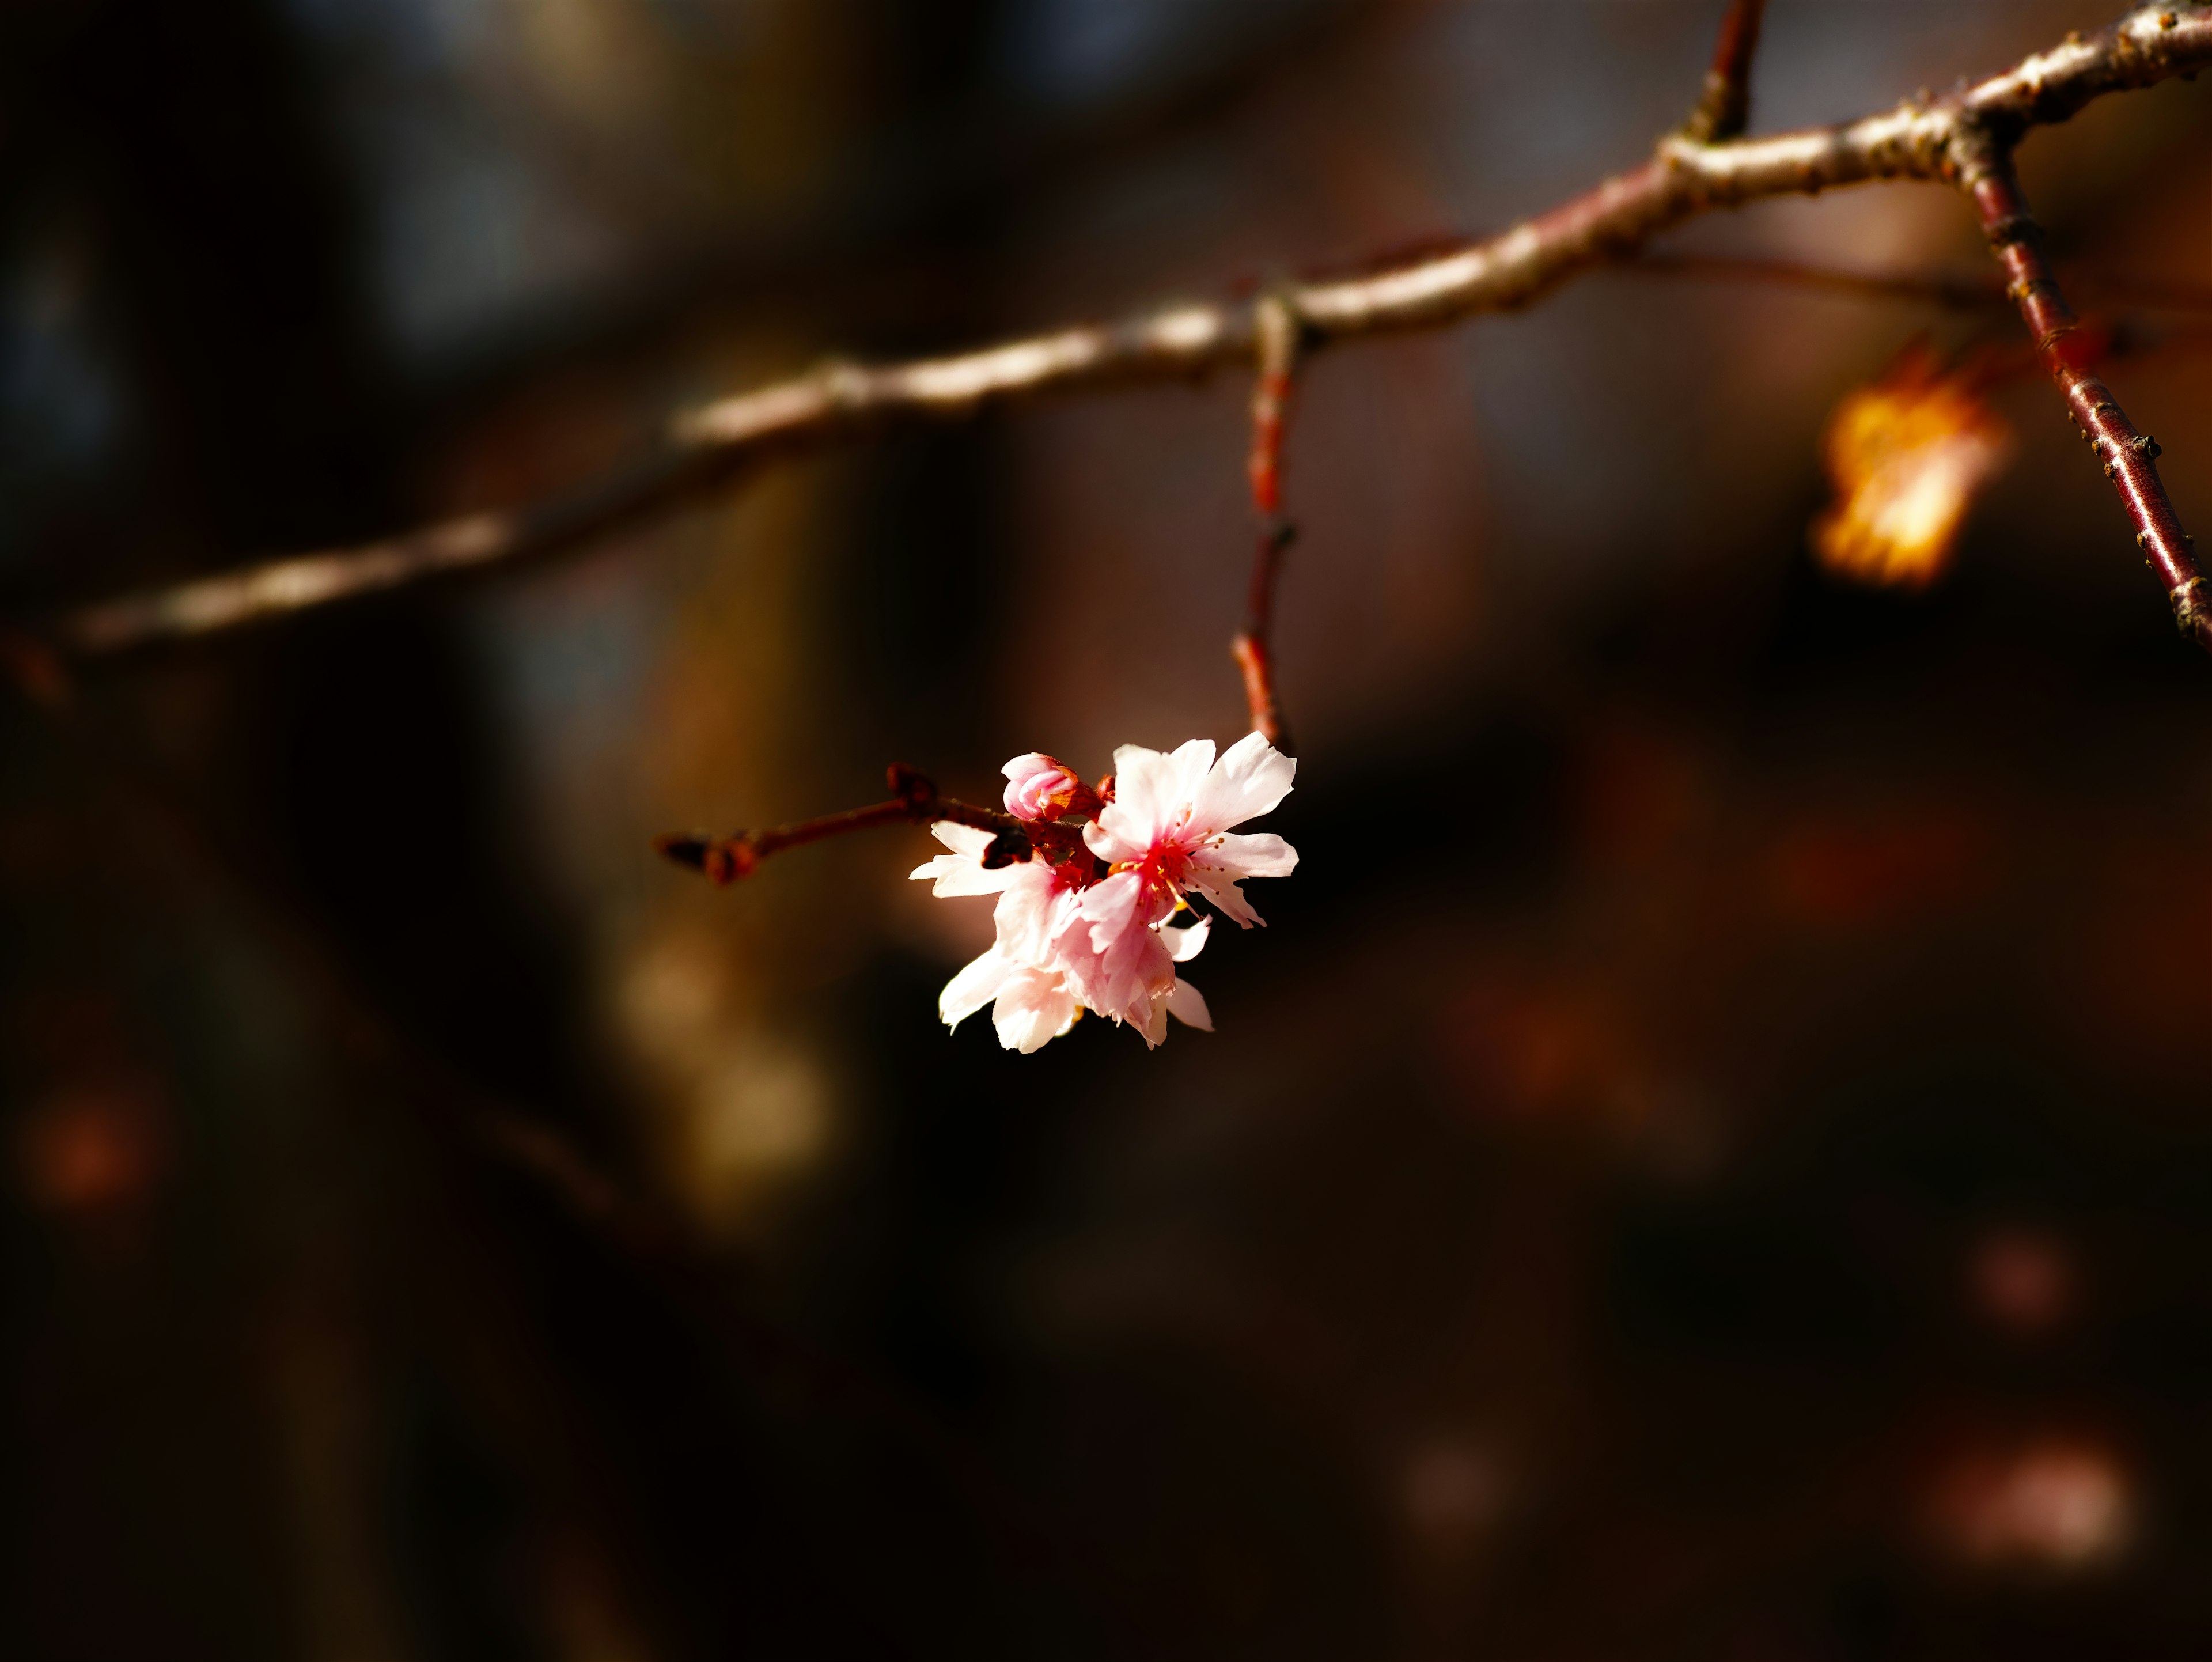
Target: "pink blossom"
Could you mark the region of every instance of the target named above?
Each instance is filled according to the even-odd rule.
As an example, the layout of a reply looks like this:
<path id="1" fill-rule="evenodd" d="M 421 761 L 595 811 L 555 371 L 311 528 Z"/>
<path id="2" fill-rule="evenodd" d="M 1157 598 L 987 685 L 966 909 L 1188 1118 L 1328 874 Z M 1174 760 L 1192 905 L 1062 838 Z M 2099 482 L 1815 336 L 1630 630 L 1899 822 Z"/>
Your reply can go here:
<path id="1" fill-rule="evenodd" d="M 951 1028 L 987 1004 L 994 1004 L 993 1019 L 1003 1047 L 1028 1055 L 1070 1028 L 1080 1011 L 1060 972 L 1017 960 L 994 945 L 958 972 L 939 995 L 940 1017 Z"/>
<path id="2" fill-rule="evenodd" d="M 1216 759 L 1212 741 L 1194 739 L 1169 755 L 1128 745 L 1116 750 L 1116 797 L 1084 831 L 1086 844 L 1115 874 L 1085 895 L 1085 914 L 1108 930 L 1129 928 L 1132 918 L 1156 927 L 1184 893 L 1194 892 L 1243 927 L 1262 922 L 1237 885 L 1244 878 L 1287 876 L 1296 868 L 1297 853 L 1276 834 L 1236 834 L 1231 828 L 1273 810 L 1291 789 L 1296 764 L 1254 732 Z M 1105 892 L 1126 879 L 1122 890 L 1137 892 L 1131 900 Z"/>
<path id="3" fill-rule="evenodd" d="M 1036 752 L 1007 764 L 1009 808 L 1032 819 L 1095 813 L 1084 842 L 1107 872 L 1080 855 L 1057 866 L 1040 856 L 989 871 L 981 862 L 994 837 L 989 831 L 940 821 L 932 830 L 950 850 L 914 871 L 940 896 L 997 894 L 994 945 L 955 976 L 940 996 L 940 1016 L 951 1026 L 990 1003 L 1003 1046 L 1029 1052 L 1067 1030 L 1084 1008 L 1134 1029 L 1153 1047 L 1164 1038 L 1168 1016 L 1211 1032 L 1205 999 L 1176 972 L 1206 946 L 1211 918 L 1182 928 L 1166 927 L 1194 892 L 1245 927 L 1260 921 L 1237 886 L 1244 877 L 1289 875 L 1297 856 L 1278 836 L 1234 834 L 1230 828 L 1271 810 L 1290 789 L 1296 764 L 1254 733 L 1217 759 L 1212 742 L 1194 740 L 1168 756 L 1134 746 L 1120 748 L 1112 793 L 1093 793 L 1055 759 Z"/>

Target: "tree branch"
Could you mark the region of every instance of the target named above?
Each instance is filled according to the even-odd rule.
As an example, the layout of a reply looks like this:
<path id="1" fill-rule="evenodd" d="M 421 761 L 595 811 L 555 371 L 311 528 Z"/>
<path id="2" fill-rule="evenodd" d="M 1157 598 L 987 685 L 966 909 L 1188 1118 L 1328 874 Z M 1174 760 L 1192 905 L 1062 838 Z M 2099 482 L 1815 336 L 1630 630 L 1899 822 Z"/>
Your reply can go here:
<path id="1" fill-rule="evenodd" d="M 751 875 L 763 858 L 784 849 L 889 824 L 950 821 L 995 833 L 981 860 L 986 869 L 994 869 L 1042 855 L 1055 865 L 1087 852 L 1078 825 L 1056 822 L 1030 822 L 1001 812 L 941 797 L 931 778 L 901 764 L 888 769 L 891 800 L 782 826 L 734 832 L 720 838 L 696 833 L 668 833 L 654 839 L 655 850 L 677 863 L 701 872 L 719 887 Z"/>
<path id="2" fill-rule="evenodd" d="M 1293 303 L 1279 293 L 1262 297 L 1255 312 L 1257 373 L 1250 408 L 1251 437 L 1247 472 L 1259 527 L 1244 627 L 1231 641 L 1231 653 L 1243 679 L 1250 730 L 1260 732 L 1269 743 L 1287 751 L 1288 742 L 1274 685 L 1272 642 L 1273 602 L 1282 563 L 1296 531 L 1281 515 L 1281 456 L 1302 330 Z"/>
<path id="3" fill-rule="evenodd" d="M 1710 143 L 1732 139 L 1744 131 L 1749 113 L 1749 72 L 1757 46 L 1765 0 L 1729 0 L 1699 101 L 1683 129 L 1684 136 L 1693 143 Z"/>
<path id="4" fill-rule="evenodd" d="M 968 354 L 873 368 L 843 362 L 677 417 L 656 455 L 572 496 L 515 511 L 474 515 L 372 545 L 280 560 L 82 608 L 30 631 L 64 656 L 93 657 L 222 632 L 459 570 L 478 569 L 547 553 L 726 484 L 741 463 L 779 449 L 847 439 L 903 421 L 955 419 L 1050 389 L 1191 377 L 1255 357 L 1255 303 L 1176 305 L 1110 325 L 1075 326 Z M 1881 180 L 1938 180 L 1973 188 L 2028 128 L 2063 121 L 2095 98 L 2212 67 L 2212 9 L 2147 7 L 2092 38 L 2075 37 L 1989 79 L 1841 125 L 1716 144 L 1670 134 L 1649 161 L 1501 234 L 1436 256 L 1350 279 L 1293 286 L 1281 292 L 1300 318 L 1306 349 L 1377 334 L 1442 326 L 1477 314 L 1525 305 L 1583 270 L 1630 256 L 1658 234 L 1708 209 Z"/>
<path id="5" fill-rule="evenodd" d="M 2183 529 L 2154 465 L 2160 448 L 2151 436 L 2136 431 L 2094 368 L 2104 343 L 2083 329 L 2061 290 L 2041 247 L 2042 233 L 2020 192 L 2008 153 L 1996 152 L 1966 187 L 1996 256 L 2010 280 L 2007 291 L 2029 329 L 2038 356 L 2061 391 L 2072 419 L 2102 463 L 2136 530 L 2136 542 L 2166 589 L 2182 633 L 2212 651 L 2212 597 L 2195 564 L 2192 539 Z"/>

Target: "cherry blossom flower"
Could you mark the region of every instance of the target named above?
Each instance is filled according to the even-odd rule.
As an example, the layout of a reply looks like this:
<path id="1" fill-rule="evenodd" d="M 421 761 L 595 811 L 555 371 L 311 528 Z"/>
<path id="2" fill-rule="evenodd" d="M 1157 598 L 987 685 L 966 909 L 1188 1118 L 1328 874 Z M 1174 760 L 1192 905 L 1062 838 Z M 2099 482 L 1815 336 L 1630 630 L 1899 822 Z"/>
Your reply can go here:
<path id="1" fill-rule="evenodd" d="M 1082 831 L 1085 849 L 1055 864 L 1041 855 L 991 870 L 982 864 L 991 831 L 941 821 L 932 831 L 950 850 L 913 872 L 940 897 L 997 894 L 994 945 L 957 974 L 939 998 L 940 1016 L 951 1026 L 989 1004 L 1003 1046 L 1029 1053 L 1068 1029 L 1083 1008 L 1135 1028 L 1151 1047 L 1164 1040 L 1169 1015 L 1206 1032 L 1212 1025 L 1204 998 L 1176 972 L 1205 947 L 1212 920 L 1170 927 L 1193 892 L 1246 928 L 1261 921 L 1237 886 L 1246 877 L 1289 875 L 1297 855 L 1279 836 L 1236 834 L 1231 828 L 1273 808 L 1291 788 L 1296 764 L 1253 733 L 1217 759 L 1211 740 L 1194 740 L 1169 755 L 1132 746 L 1116 751 L 1116 776 L 1094 792 L 1054 758 L 1032 752 L 1006 764 L 1008 809 L 1030 820 L 1097 816 Z"/>
<path id="2" fill-rule="evenodd" d="M 1291 789 L 1296 764 L 1255 732 L 1239 741 L 1217 760 L 1212 741 L 1194 739 L 1168 755 L 1129 745 L 1116 751 L 1115 795 L 1084 833 L 1088 848 L 1109 865 L 1113 874 L 1085 896 L 1085 910 L 1097 924 L 1122 929 L 1133 917 L 1155 927 L 1186 892 L 1194 892 L 1244 928 L 1262 922 L 1237 885 L 1246 877 L 1289 876 L 1297 863 L 1295 850 L 1276 834 L 1236 834 L 1231 828 L 1273 810 Z M 1117 885 L 1139 897 L 1131 902 L 1107 893 Z"/>

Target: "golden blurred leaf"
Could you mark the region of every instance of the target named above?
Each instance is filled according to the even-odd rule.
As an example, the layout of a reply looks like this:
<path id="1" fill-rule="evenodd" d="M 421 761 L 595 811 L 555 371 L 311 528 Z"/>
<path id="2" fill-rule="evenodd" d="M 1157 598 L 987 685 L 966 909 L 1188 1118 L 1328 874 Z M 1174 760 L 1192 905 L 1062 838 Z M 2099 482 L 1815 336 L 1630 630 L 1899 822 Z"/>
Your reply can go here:
<path id="1" fill-rule="evenodd" d="M 1823 568 L 1837 576 L 1872 586 L 1917 589 L 1930 585 L 1948 567 L 1960 527 L 1976 495 L 2000 469 L 2010 451 L 2009 432 L 1979 397 L 1987 368 L 1973 360 L 1948 368 L 1923 338 L 1910 343 L 1876 382 L 1848 393 L 1832 414 L 1822 440 L 1823 460 L 1836 491 L 1834 502 L 1812 528 L 1813 547 Z"/>

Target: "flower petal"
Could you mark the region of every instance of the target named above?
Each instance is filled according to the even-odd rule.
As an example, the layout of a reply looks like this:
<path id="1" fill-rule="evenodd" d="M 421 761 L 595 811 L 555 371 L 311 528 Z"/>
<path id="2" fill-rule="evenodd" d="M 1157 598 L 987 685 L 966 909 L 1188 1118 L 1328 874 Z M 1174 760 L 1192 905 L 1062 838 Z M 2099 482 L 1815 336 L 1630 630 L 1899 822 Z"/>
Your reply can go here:
<path id="1" fill-rule="evenodd" d="M 1173 897 L 1149 886 L 1133 871 L 1113 875 L 1082 892 L 1079 904 L 1084 941 L 1069 944 L 1091 949 L 1065 951 L 1061 961 L 1078 999 L 1099 1014 L 1115 1021 L 1145 1022 L 1154 988 L 1164 988 L 1173 977 L 1173 960 L 1157 926 L 1172 911 Z"/>
<path id="2" fill-rule="evenodd" d="M 1163 1001 L 1166 1011 L 1185 1024 L 1200 1031 L 1213 1032 L 1213 1024 L 1205 1001 L 1194 987 L 1178 979 Z"/>
<path id="3" fill-rule="evenodd" d="M 994 837 L 989 831 L 939 820 L 930 826 L 933 835 L 954 852 L 934 857 L 910 873 L 913 880 L 934 880 L 933 896 L 947 898 L 998 893 L 1006 887 L 1021 861 L 993 871 L 983 868 L 981 859 Z"/>
<path id="4" fill-rule="evenodd" d="M 1148 998 L 1142 1010 L 1131 1012 L 1131 1022 L 1144 1038 L 1148 1048 L 1156 1048 L 1166 1037 L 1169 995 L 1164 993 Z"/>
<path id="5" fill-rule="evenodd" d="M 1066 1032 L 1075 1020 L 1078 1007 L 1059 972 L 1024 965 L 1012 972 L 999 993 L 993 1019 L 1003 1048 L 1030 1055 L 1052 1038 Z"/>
<path id="6" fill-rule="evenodd" d="M 997 949 L 1016 962 L 1049 968 L 1056 955 L 1055 940 L 1065 930 L 1079 897 L 1064 885 L 1064 872 L 1039 858 L 1014 865 L 994 912 Z"/>
<path id="7" fill-rule="evenodd" d="M 1192 803 L 1216 763 L 1216 748 L 1212 740 L 1193 739 L 1177 748 L 1168 758 L 1176 773 L 1175 787 L 1168 807 L 1171 816 Z"/>
<path id="8" fill-rule="evenodd" d="M 1215 750 L 1211 740 L 1194 738 L 1168 756 L 1138 746 L 1123 746 L 1115 750 L 1115 801 L 1103 807 L 1093 826 L 1085 829 L 1085 841 L 1093 852 L 1111 863 L 1140 858 L 1155 846 L 1170 829 L 1182 824 L 1193 792 L 1212 765 Z"/>
<path id="9" fill-rule="evenodd" d="M 1024 820 L 1049 820 L 1056 818 L 1066 805 L 1071 791 L 1081 786 L 1081 780 L 1065 764 L 1043 752 L 1030 752 L 1011 759 L 1001 770 L 1009 782 L 1002 796 L 1007 812 Z"/>
<path id="10" fill-rule="evenodd" d="M 945 987 L 939 996 L 939 1014 L 948 1027 L 957 1027 L 960 1022 L 997 997 L 1003 984 L 1017 966 L 994 947 L 964 966 Z"/>
<path id="11" fill-rule="evenodd" d="M 1176 963 L 1187 962 L 1195 958 L 1205 947 L 1210 932 L 1212 918 L 1200 918 L 1196 923 L 1183 928 L 1163 928 L 1159 934 L 1168 946 L 1171 960 Z"/>
<path id="12" fill-rule="evenodd" d="M 1233 745 L 1192 791 L 1192 826 L 1205 832 L 1222 831 L 1272 811 L 1292 788 L 1297 761 L 1276 750 L 1262 735 L 1255 731 Z"/>
<path id="13" fill-rule="evenodd" d="M 1264 920 L 1252 907 L 1229 874 L 1215 869 L 1192 868 L 1187 875 L 1188 886 L 1241 926 L 1248 928 L 1256 923 L 1264 925 Z"/>
<path id="14" fill-rule="evenodd" d="M 1298 858 L 1297 851 L 1280 837 L 1273 833 L 1246 834 L 1228 832 L 1191 855 L 1193 868 L 1221 871 L 1231 878 L 1289 876 L 1295 870 Z"/>

